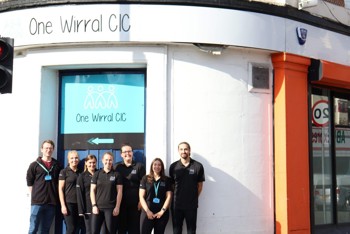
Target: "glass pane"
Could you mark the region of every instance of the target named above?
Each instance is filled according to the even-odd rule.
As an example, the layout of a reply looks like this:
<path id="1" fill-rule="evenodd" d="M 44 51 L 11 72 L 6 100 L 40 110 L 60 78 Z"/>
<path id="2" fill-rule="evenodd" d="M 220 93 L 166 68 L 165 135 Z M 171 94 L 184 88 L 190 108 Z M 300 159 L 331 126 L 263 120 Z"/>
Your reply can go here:
<path id="1" fill-rule="evenodd" d="M 333 214 L 332 181 L 332 164 L 330 148 L 329 119 L 329 102 L 327 93 L 322 93 L 323 90 L 315 89 L 311 98 L 312 110 L 312 153 L 313 179 L 314 211 L 314 221 L 316 225 L 333 223 Z"/>
<path id="2" fill-rule="evenodd" d="M 335 97 L 334 100 L 334 122 L 335 128 L 334 133 L 335 141 L 336 167 L 336 191 L 337 211 L 337 215 L 338 223 L 350 223 L 350 157 L 350 132 L 348 115 L 349 113 L 349 103 L 350 103 L 348 99 Z"/>

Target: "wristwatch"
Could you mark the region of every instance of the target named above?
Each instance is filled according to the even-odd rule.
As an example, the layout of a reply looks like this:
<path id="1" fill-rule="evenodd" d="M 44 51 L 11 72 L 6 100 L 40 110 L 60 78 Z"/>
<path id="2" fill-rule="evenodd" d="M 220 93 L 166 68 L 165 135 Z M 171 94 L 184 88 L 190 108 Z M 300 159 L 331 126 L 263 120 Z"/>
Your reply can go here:
<path id="1" fill-rule="evenodd" d="M 163 206 L 162 211 L 166 211 L 166 207 L 165 209 Z"/>

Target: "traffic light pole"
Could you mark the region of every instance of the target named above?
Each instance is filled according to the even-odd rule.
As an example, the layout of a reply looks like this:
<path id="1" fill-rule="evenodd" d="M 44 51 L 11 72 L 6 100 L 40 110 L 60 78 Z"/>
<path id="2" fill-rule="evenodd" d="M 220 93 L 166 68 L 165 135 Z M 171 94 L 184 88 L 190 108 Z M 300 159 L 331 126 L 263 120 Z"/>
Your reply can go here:
<path id="1" fill-rule="evenodd" d="M 0 37 L 0 92 L 1 94 L 8 93 L 12 93 L 12 84 L 13 70 L 14 48 L 14 39 L 12 38 L 4 38 Z"/>

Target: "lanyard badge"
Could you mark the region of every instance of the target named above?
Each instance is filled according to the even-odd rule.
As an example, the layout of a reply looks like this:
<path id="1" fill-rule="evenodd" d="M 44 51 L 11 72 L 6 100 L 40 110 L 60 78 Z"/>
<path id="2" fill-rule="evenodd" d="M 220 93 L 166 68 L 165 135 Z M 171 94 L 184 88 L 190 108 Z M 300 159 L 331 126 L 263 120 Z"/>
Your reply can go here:
<path id="1" fill-rule="evenodd" d="M 160 183 L 160 179 L 158 182 L 154 182 L 153 186 L 154 185 L 155 194 L 155 198 L 153 198 L 153 203 L 158 204 L 160 203 L 160 199 L 158 197 L 157 199 L 159 186 Z"/>
<path id="2" fill-rule="evenodd" d="M 37 161 L 37 163 L 44 169 L 47 174 L 45 177 L 45 181 L 51 181 L 52 179 L 52 175 L 51 177 L 50 173 L 53 168 L 53 166 L 49 169 L 51 170 L 47 170 L 45 166 L 44 166 L 40 163 Z"/>

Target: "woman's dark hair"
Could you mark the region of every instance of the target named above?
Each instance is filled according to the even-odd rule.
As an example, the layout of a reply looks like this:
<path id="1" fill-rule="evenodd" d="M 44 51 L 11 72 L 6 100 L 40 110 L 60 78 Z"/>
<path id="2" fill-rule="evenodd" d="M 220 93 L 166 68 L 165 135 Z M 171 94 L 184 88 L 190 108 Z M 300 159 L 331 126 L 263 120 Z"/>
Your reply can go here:
<path id="1" fill-rule="evenodd" d="M 160 178 L 163 179 L 165 178 L 165 172 L 164 165 L 163 161 L 159 158 L 155 158 L 151 163 L 150 168 L 150 172 L 147 176 L 147 180 L 149 183 L 153 183 L 154 179 L 154 177 L 153 164 L 157 161 L 159 161 L 161 165 Z"/>
<path id="2" fill-rule="evenodd" d="M 97 161 L 97 157 L 95 155 L 91 154 L 87 155 L 85 159 L 84 170 L 85 172 L 87 169 L 86 162 L 90 160 L 95 159 L 96 163 Z"/>

